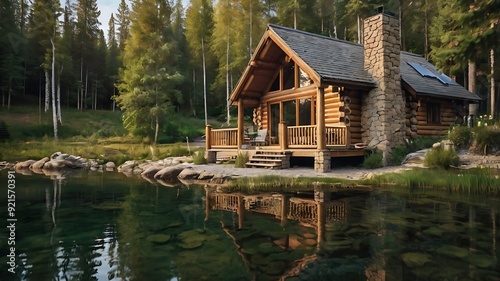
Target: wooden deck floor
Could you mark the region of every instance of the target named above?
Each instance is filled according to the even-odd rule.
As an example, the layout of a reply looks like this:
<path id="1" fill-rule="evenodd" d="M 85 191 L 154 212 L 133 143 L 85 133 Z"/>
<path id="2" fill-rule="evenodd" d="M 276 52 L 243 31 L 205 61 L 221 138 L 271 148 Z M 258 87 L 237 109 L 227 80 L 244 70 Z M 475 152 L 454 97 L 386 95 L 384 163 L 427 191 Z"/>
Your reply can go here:
<path id="1" fill-rule="evenodd" d="M 232 157 L 236 156 L 239 152 L 246 153 L 250 156 L 255 155 L 256 151 L 260 150 L 272 152 L 287 152 L 290 156 L 295 157 L 314 157 L 316 150 L 314 149 L 293 149 L 281 150 L 279 146 L 254 146 L 239 150 L 238 149 L 222 148 L 214 148 L 208 151 L 217 153 L 217 158 L 228 157 Z M 365 155 L 365 149 L 328 149 L 330 152 L 331 157 L 356 157 Z"/>

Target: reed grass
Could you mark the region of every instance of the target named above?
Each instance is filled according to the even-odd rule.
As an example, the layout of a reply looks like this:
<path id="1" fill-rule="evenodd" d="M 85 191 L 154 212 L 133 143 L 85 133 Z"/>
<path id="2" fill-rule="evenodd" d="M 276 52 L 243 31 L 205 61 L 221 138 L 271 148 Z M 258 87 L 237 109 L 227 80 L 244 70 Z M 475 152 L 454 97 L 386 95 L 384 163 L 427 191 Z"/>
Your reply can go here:
<path id="1" fill-rule="evenodd" d="M 231 180 L 224 190 L 229 192 L 234 191 L 239 191 L 247 193 L 268 192 L 282 192 L 305 191 L 313 191 L 314 189 L 319 187 L 324 189 L 347 188 L 355 187 L 364 182 L 362 181 L 357 181 L 335 178 L 328 178 L 292 177 L 288 177 L 276 175 L 262 175 L 264 176 L 252 177 L 242 177 Z"/>
<path id="2" fill-rule="evenodd" d="M 402 173 L 393 173 L 376 176 L 367 182 L 378 186 L 393 185 L 410 188 L 439 189 L 454 193 L 483 194 L 500 195 L 500 178 L 488 169 L 457 170 L 449 171 L 441 169 L 415 169 L 410 171 L 406 171 Z"/>

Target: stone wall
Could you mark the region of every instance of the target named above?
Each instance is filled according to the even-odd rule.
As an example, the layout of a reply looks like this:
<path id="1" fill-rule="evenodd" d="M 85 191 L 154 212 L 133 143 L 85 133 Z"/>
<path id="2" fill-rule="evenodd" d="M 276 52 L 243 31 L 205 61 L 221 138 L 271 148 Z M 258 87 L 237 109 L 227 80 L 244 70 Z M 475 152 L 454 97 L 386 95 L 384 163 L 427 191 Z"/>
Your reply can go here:
<path id="1" fill-rule="evenodd" d="M 379 149 L 384 155 L 384 164 L 388 163 L 393 148 L 404 143 L 405 129 L 405 102 L 401 87 L 400 72 L 400 49 L 399 20 L 389 15 L 379 14 L 364 20 L 364 65 L 365 69 L 374 79 L 376 83 L 376 87 L 369 92 L 368 95 L 363 98 L 361 122 L 362 126 L 362 139 L 370 147 Z"/>

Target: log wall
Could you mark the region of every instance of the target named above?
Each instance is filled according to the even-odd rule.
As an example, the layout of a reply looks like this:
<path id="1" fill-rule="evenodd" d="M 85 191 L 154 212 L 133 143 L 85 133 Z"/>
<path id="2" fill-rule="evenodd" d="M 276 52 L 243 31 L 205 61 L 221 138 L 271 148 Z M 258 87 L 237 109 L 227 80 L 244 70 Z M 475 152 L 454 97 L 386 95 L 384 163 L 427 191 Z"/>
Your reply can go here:
<path id="1" fill-rule="evenodd" d="M 407 129 L 406 133 L 407 137 L 415 137 L 411 135 L 415 132 L 418 136 L 431 137 L 440 137 L 447 134 L 450 126 L 454 125 L 457 120 L 457 112 L 450 100 L 431 98 L 423 98 L 418 101 L 407 97 L 405 109 L 406 113 L 406 119 Z M 439 104 L 440 110 L 440 123 L 428 123 L 427 118 L 427 107 L 428 103 Z"/>
<path id="2" fill-rule="evenodd" d="M 350 97 L 350 105 L 349 103 L 350 111 L 349 117 L 350 121 L 349 128 L 351 140 L 351 144 L 360 143 L 362 142 L 361 132 L 362 134 L 361 117 L 361 94 L 360 90 L 354 90 L 346 89 L 340 94 Z"/>

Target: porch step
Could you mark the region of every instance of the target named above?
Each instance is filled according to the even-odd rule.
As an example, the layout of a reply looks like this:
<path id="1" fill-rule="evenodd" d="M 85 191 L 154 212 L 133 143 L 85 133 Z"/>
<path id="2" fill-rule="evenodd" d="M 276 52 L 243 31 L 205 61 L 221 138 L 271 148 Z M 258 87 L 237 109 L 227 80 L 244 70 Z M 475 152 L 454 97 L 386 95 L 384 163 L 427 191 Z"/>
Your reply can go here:
<path id="1" fill-rule="evenodd" d="M 249 160 L 246 164 L 247 167 L 254 167 L 275 168 L 279 169 L 282 168 L 289 168 L 289 155 L 282 151 L 258 151 L 253 155 L 251 156 Z"/>

